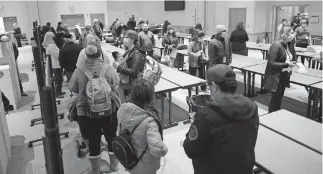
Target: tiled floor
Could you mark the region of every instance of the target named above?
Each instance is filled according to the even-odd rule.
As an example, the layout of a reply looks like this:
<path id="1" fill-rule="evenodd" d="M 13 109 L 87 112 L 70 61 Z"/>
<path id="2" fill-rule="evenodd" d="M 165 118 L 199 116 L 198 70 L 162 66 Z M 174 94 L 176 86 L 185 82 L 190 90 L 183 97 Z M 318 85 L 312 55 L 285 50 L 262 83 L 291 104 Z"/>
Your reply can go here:
<path id="1" fill-rule="evenodd" d="M 20 54 L 18 60 L 21 73 L 25 73 L 26 77 L 23 84 L 25 90 L 30 96 L 25 98 L 24 97 L 21 108 L 17 111 L 9 113 L 7 117 L 10 134 L 12 136 L 13 150 L 13 157 L 8 169 L 8 174 L 18 174 L 23 173 L 22 171 L 27 174 L 45 174 L 45 165 L 43 148 L 42 143 L 36 143 L 34 147 L 29 149 L 24 144 L 33 139 L 40 138 L 44 135 L 44 125 L 36 125 L 33 127 L 29 127 L 30 119 L 40 117 L 40 109 L 30 110 L 30 105 L 33 103 L 38 103 L 39 101 L 35 71 L 31 71 L 32 54 L 30 46 L 24 46 L 23 48 L 19 48 Z M 185 137 L 185 135 L 188 130 L 188 125 L 182 125 L 181 122 L 179 126 L 165 130 L 165 141 L 169 148 L 169 151 L 165 158 L 161 162 L 163 166 L 157 173 L 170 174 L 189 174 L 193 173 L 191 162 L 186 156 L 180 143 Z M 71 123 L 66 119 L 59 120 L 60 132 L 69 131 L 70 135 L 68 139 L 63 138 L 61 141 L 62 145 L 64 166 L 66 174 L 79 174 L 86 170 L 90 166 L 87 158 L 81 159 L 76 158 L 75 144 L 73 139 L 79 132 L 78 127 L 75 123 Z M 292 88 L 286 90 L 285 95 L 300 101 L 307 102 L 307 93 L 305 89 L 296 85 L 292 85 Z M 187 111 L 188 109 L 185 99 L 188 92 L 184 90 L 178 90 L 173 93 L 173 102 Z M 62 113 L 66 112 L 66 104 L 68 100 L 68 93 L 62 101 L 62 104 L 58 106 L 58 111 Z M 10 87 L 4 81 L 0 81 L 0 88 L 6 92 L 10 91 Z M 250 51 L 249 56 L 252 57 L 261 58 L 262 54 L 257 51 Z M 261 115 L 267 112 L 266 106 L 260 105 L 259 114 Z M 237 81 L 243 81 L 241 76 L 237 70 Z M 260 78 L 256 78 L 256 86 L 260 86 Z M 123 168 L 116 172 L 121 174 L 126 173 Z M 103 152 L 103 158 L 108 160 L 107 154 Z M 63 90 L 67 92 L 66 83 Z M 12 95 L 7 97 L 12 100 Z M 7 67 L 0 67 L 2 69 L 7 69 Z M 7 70 L 2 70 L 5 74 Z"/>

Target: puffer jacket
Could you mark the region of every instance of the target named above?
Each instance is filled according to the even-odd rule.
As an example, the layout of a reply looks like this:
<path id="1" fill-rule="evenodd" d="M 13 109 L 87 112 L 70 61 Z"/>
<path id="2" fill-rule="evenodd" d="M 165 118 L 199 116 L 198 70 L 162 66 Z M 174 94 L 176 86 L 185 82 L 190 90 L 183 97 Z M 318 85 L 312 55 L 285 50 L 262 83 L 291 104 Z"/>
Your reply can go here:
<path id="1" fill-rule="evenodd" d="M 290 64 L 286 63 L 285 64 L 287 54 L 285 50 L 288 45 L 290 51 L 292 55 L 293 56 L 292 61 L 296 61 L 298 59 L 297 58 L 294 45 L 294 39 L 291 43 L 285 44 L 284 44 L 279 41 L 274 42 L 271 46 L 268 53 L 267 58 L 268 60 L 265 72 L 264 79 L 264 85 L 265 89 L 275 92 L 277 89 L 280 77 L 280 73 L 281 73 L 283 68 L 288 68 Z M 286 85 L 289 86 L 289 84 Z"/>
<path id="2" fill-rule="evenodd" d="M 223 63 L 223 59 L 225 56 L 226 60 L 226 63 L 227 65 L 231 63 L 232 59 L 232 52 L 230 43 L 228 39 L 229 38 L 222 39 L 224 38 L 220 38 L 217 36 L 212 36 L 212 40 L 211 41 L 208 45 L 208 53 L 210 66 L 213 66 L 217 64 L 221 64 Z"/>
<path id="3" fill-rule="evenodd" d="M 148 148 L 139 163 L 132 169 L 128 171 L 132 174 L 155 174 L 160 167 L 160 158 L 166 155 L 168 150 L 167 146 L 163 143 L 161 135 L 159 131 L 158 125 L 152 116 L 147 116 L 149 111 L 152 114 L 151 110 L 147 109 L 147 110 L 143 109 L 132 103 L 123 103 L 117 113 L 118 117 L 119 126 L 118 130 L 122 131 L 125 129 L 132 131 L 133 128 L 141 122 L 141 123 L 136 129 L 132 135 L 131 140 L 132 140 L 137 157 L 139 157 L 147 146 L 148 144 Z M 156 117 L 156 113 L 152 115 Z"/>
<path id="4" fill-rule="evenodd" d="M 60 66 L 59 61 L 59 49 L 56 44 L 48 44 L 48 46 L 46 48 L 46 54 L 52 55 L 51 56 L 52 68 L 54 69 L 58 69 L 62 67 Z"/>
<path id="5" fill-rule="evenodd" d="M 138 77 L 139 73 L 142 72 L 143 72 L 144 68 L 145 56 L 138 48 L 136 45 L 135 47 L 130 50 L 128 50 L 124 53 L 123 57 L 125 58 L 127 56 L 129 57 L 126 62 L 126 64 L 124 67 L 122 64 L 117 67 L 117 71 L 118 73 L 122 73 L 129 76 L 130 78 L 130 83 L 126 85 L 120 87 L 125 90 L 126 89 L 130 89 L 131 87 L 131 82 Z"/>
<path id="6" fill-rule="evenodd" d="M 78 64 L 72 76 L 68 85 L 68 88 L 74 93 L 78 94 L 79 98 L 79 100 L 76 107 L 77 107 L 77 112 L 78 116 L 88 116 L 87 113 L 89 113 L 90 106 L 89 105 L 86 93 L 86 88 L 88 81 L 88 79 L 84 72 L 80 69 L 85 68 L 88 70 L 93 74 L 99 74 L 102 67 L 105 63 L 102 59 L 101 56 L 96 58 L 91 58 L 83 57 L 81 56 L 86 56 L 84 48 L 80 54 L 78 60 L 84 60 Z M 117 89 L 120 80 L 118 75 L 115 70 L 111 65 L 109 65 L 110 62 L 106 62 L 108 63 L 108 68 L 105 74 L 105 77 L 107 81 L 111 87 L 112 91 L 112 110 L 114 110 L 119 107 L 120 107 L 121 102 L 118 94 Z"/>

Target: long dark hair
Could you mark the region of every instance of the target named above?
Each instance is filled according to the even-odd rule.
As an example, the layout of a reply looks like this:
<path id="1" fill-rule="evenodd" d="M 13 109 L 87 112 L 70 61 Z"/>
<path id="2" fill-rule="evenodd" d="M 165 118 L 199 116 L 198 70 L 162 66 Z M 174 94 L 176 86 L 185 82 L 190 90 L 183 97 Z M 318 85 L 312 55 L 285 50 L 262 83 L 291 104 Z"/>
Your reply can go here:
<path id="1" fill-rule="evenodd" d="M 165 20 L 163 27 L 163 34 L 167 33 L 168 29 L 167 31 L 169 25 L 170 25 L 172 24 L 167 21 L 169 20 Z"/>
<path id="2" fill-rule="evenodd" d="M 243 22 L 239 22 L 236 27 L 236 30 L 245 30 L 244 27 L 244 23 Z"/>
<path id="3" fill-rule="evenodd" d="M 202 26 L 199 22 L 197 25 L 196 23 L 195 29 L 202 31 L 203 31 Z"/>

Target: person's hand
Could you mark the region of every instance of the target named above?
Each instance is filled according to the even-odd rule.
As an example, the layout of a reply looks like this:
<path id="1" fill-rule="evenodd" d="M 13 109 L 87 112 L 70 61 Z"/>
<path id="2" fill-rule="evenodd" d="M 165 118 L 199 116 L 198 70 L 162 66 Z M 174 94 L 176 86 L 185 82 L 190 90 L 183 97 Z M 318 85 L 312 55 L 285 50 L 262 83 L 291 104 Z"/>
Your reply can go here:
<path id="1" fill-rule="evenodd" d="M 298 65 L 295 64 L 297 63 L 293 61 L 294 62 L 290 62 L 289 65 L 289 67 L 292 68 Z"/>

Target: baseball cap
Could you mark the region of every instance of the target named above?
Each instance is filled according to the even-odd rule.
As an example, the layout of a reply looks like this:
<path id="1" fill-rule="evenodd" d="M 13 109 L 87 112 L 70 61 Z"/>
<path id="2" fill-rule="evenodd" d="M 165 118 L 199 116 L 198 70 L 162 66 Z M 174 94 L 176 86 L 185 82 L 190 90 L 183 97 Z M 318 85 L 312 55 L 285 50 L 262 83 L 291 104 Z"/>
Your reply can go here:
<path id="1" fill-rule="evenodd" d="M 207 79 L 208 83 L 214 82 L 216 84 L 221 85 L 225 85 L 225 87 L 229 87 L 234 84 L 236 85 L 236 83 L 232 83 L 232 82 L 236 82 L 236 75 L 230 66 L 225 64 L 218 64 L 209 68 L 207 72 Z"/>

